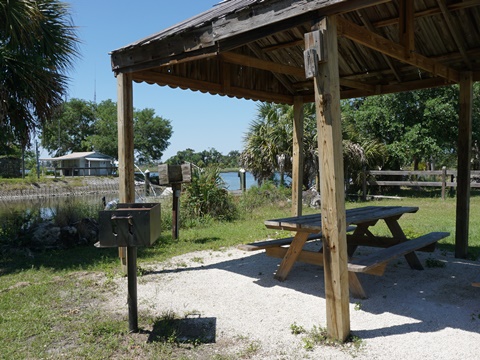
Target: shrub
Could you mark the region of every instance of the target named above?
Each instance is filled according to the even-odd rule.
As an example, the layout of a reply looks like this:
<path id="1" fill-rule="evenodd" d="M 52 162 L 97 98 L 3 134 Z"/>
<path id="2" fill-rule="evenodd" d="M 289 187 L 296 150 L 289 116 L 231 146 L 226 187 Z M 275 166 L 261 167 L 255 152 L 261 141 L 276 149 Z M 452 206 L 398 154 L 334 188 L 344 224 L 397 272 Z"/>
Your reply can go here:
<path id="1" fill-rule="evenodd" d="M 239 203 L 239 207 L 245 212 L 249 212 L 257 208 L 267 205 L 271 205 L 276 203 L 280 204 L 283 202 L 288 202 L 291 195 L 291 189 L 286 188 L 282 187 L 277 187 L 274 183 L 270 181 L 265 181 L 260 187 L 254 186 L 247 190 L 242 196 Z"/>
<path id="2" fill-rule="evenodd" d="M 185 186 L 181 209 L 185 218 L 196 219 L 206 218 L 210 217 L 219 220 L 233 220 L 236 216 L 237 211 L 231 196 L 228 192 L 225 184 L 220 175 L 219 169 L 215 167 L 211 167 L 200 170 L 194 170 L 192 173 L 192 182 Z"/>

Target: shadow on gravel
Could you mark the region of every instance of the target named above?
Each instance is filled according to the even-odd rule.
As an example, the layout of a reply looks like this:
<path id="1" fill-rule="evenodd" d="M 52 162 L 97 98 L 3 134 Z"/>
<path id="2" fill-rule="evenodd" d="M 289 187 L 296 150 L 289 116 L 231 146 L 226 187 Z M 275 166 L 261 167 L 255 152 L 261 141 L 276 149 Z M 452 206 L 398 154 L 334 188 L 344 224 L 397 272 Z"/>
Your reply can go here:
<path id="1" fill-rule="evenodd" d="M 472 283 L 480 281 L 480 262 L 476 261 L 456 259 L 452 253 L 447 253 L 443 250 L 436 250 L 433 254 L 417 253 L 425 269 L 421 271 L 411 269 L 403 257 L 390 262 L 383 276 L 364 275 L 360 277 L 369 298 L 361 300 L 350 297 L 352 326 L 356 335 L 363 339 L 417 332 L 436 332 L 449 327 L 477 333 L 480 329 L 480 288 L 472 286 Z M 282 282 L 275 280 L 273 276 L 281 260 L 268 257 L 263 253 L 245 252 L 245 256 L 208 265 L 197 264 L 147 273 L 147 275 L 204 271 L 211 269 L 219 269 L 251 278 L 253 283 L 265 288 L 283 287 L 309 295 L 319 296 L 319 311 L 325 311 L 324 273 L 321 267 L 299 263 L 295 264 L 286 281 Z M 385 323 L 375 329 L 362 330 L 362 324 L 355 324 L 355 318 L 363 313 L 368 313 L 375 316 L 386 314 L 395 314 L 399 320 L 399 324 Z M 222 286 L 221 281 L 210 286 Z M 297 309 L 301 312 L 301 303 Z M 267 298 L 264 306 L 268 306 Z"/>

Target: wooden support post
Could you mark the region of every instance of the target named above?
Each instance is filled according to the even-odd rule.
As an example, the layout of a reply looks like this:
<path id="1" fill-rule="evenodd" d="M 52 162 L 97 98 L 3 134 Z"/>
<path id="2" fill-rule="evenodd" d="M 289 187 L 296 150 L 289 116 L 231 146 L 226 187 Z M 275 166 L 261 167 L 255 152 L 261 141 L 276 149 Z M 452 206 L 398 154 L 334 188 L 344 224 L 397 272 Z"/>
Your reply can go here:
<path id="1" fill-rule="evenodd" d="M 340 90 L 338 64 L 337 31 L 337 20 L 335 16 L 330 16 L 320 21 L 314 29 L 320 33 L 320 41 L 326 57 L 325 61 L 319 64 L 317 73 L 314 77 L 315 100 L 316 108 L 320 170 L 321 205 L 324 263 L 324 268 L 327 315 L 327 331 L 330 337 L 343 342 L 349 336 L 350 330 L 349 299 L 349 281 L 347 265 L 348 257 L 347 253 L 345 199 L 340 103 Z M 316 46 L 314 42 L 308 40 L 317 38 L 306 33 L 305 40 L 305 50 Z M 322 49 L 318 49 L 316 53 L 322 53 Z"/>
<path id="2" fill-rule="evenodd" d="M 145 176 L 144 181 L 145 197 L 148 197 L 150 194 L 150 171 L 148 170 L 146 170 L 144 174 Z"/>
<path id="3" fill-rule="evenodd" d="M 172 183 L 172 201 L 172 238 L 174 239 L 178 239 L 179 235 L 179 200 L 181 192 L 181 183 Z"/>
<path id="4" fill-rule="evenodd" d="M 470 198 L 470 176 L 472 132 L 472 115 L 473 93 L 473 77 L 471 72 L 465 72 L 461 74 L 460 85 L 460 95 L 459 99 L 460 103 L 459 118 L 458 141 L 457 190 L 456 219 L 455 258 L 466 258 L 468 251 L 469 218 Z"/>
<path id="5" fill-rule="evenodd" d="M 117 75 L 117 89 L 118 143 L 118 156 L 119 164 L 118 168 L 119 174 L 119 203 L 133 203 L 135 199 L 134 168 L 134 144 L 133 140 L 134 136 L 133 125 L 133 89 L 132 78 L 130 74 L 125 74 L 121 73 Z M 126 248 L 119 248 L 119 256 L 122 262 L 122 269 L 127 272 Z"/>
<path id="6" fill-rule="evenodd" d="M 292 176 L 292 216 L 302 216 L 302 201 L 303 179 L 304 147 L 303 144 L 304 122 L 303 101 L 303 97 L 294 97 L 294 115 L 293 138 L 293 153 Z"/>
<path id="7" fill-rule="evenodd" d="M 447 173 L 446 168 L 444 165 L 442 168 L 442 183 L 441 194 L 442 200 L 445 200 L 446 198 L 446 187 Z"/>

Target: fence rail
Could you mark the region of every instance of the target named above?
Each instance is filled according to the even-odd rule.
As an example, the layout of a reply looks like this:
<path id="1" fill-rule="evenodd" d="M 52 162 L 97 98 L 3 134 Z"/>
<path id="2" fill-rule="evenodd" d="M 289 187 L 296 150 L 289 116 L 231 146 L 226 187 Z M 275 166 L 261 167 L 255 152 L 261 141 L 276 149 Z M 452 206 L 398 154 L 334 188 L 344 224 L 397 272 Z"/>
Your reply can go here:
<path id="1" fill-rule="evenodd" d="M 456 187 L 457 183 L 454 181 L 457 176 L 457 171 L 444 168 L 442 170 L 426 171 L 393 171 L 389 170 L 371 171 L 367 171 L 364 175 L 364 198 L 366 195 L 367 186 L 396 186 L 419 187 L 441 187 L 442 191 L 442 199 L 445 199 L 446 189 Z M 471 188 L 480 188 L 480 171 L 471 171 L 471 177 L 470 184 Z M 392 176 L 415 177 L 407 180 L 376 180 L 375 176 Z M 440 181 L 425 181 L 418 178 L 419 177 L 440 177 Z"/>

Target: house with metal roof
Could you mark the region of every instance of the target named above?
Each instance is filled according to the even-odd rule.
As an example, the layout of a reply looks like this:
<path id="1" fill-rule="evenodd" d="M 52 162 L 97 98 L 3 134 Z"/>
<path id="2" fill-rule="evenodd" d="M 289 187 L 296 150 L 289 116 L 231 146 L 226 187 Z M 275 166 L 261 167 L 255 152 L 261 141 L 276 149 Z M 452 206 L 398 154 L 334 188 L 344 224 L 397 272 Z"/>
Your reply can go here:
<path id="1" fill-rule="evenodd" d="M 77 152 L 53 158 L 43 158 L 42 161 L 51 161 L 56 171 L 60 171 L 60 175 L 67 176 L 106 176 L 113 175 L 116 169 L 113 157 L 98 152 L 93 151 L 89 152 Z"/>

